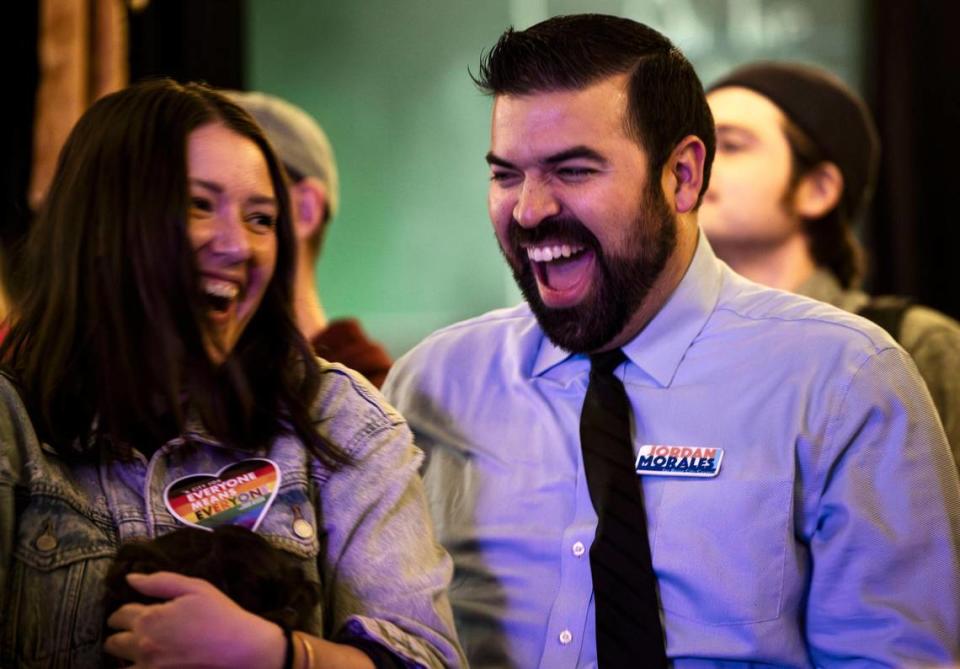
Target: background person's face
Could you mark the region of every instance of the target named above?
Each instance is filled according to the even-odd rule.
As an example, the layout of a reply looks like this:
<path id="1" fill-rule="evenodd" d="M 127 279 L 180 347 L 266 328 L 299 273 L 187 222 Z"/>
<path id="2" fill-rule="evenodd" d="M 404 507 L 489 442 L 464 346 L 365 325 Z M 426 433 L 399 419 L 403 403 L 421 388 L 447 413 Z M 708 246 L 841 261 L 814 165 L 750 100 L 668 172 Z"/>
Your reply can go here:
<path id="1" fill-rule="evenodd" d="M 699 221 L 705 233 L 721 255 L 724 248 L 777 246 L 791 236 L 801 233 L 802 221 L 793 211 L 789 201 L 792 166 L 791 150 L 783 129 L 785 120 L 781 111 L 765 97 L 746 88 L 728 87 L 709 93 L 708 99 L 717 130 L 717 148 L 709 187 L 699 212 Z"/>
<path id="2" fill-rule="evenodd" d="M 580 90 L 498 96 L 494 104 L 490 150 L 491 178 L 487 204 L 500 246 L 525 296 L 547 335 L 558 345 L 570 351 L 591 351 L 601 348 L 620 333 L 643 302 L 674 248 L 677 225 L 663 197 L 659 177 L 648 182 L 647 155 L 625 131 L 623 120 L 626 107 L 626 76 L 615 76 Z"/>
<path id="3" fill-rule="evenodd" d="M 266 161 L 258 146 L 252 141 L 218 123 L 211 123 L 196 129 L 188 138 L 188 176 L 191 200 L 188 224 L 188 235 L 195 254 L 201 284 L 199 288 L 207 303 L 203 328 L 207 350 L 213 362 L 220 362 L 231 352 L 261 302 L 275 269 L 277 254 L 276 222 L 278 207 Z"/>

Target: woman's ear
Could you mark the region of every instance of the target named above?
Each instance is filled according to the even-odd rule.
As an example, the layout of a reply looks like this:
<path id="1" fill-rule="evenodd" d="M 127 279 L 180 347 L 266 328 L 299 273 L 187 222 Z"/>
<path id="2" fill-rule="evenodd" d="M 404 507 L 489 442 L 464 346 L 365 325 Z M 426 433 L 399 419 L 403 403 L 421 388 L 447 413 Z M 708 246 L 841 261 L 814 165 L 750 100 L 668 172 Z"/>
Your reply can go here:
<path id="1" fill-rule="evenodd" d="M 843 194 L 844 184 L 843 176 L 836 164 L 828 161 L 824 161 L 815 166 L 804 174 L 795 187 L 793 193 L 793 209 L 801 218 L 809 220 L 816 220 L 828 214 L 837 207 Z"/>
<path id="2" fill-rule="evenodd" d="M 704 164 L 706 149 L 702 141 L 694 135 L 689 135 L 680 141 L 674 149 L 664 168 L 663 183 L 666 193 L 672 193 L 675 206 L 677 213 L 688 213 L 695 208 L 699 199 L 703 178 Z"/>

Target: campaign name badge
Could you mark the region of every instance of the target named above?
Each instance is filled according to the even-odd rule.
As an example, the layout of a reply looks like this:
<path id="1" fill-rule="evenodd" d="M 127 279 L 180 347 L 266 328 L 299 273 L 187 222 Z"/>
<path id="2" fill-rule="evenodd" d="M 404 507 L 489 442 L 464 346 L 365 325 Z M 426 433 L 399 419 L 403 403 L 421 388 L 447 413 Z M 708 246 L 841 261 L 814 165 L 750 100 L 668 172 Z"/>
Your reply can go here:
<path id="1" fill-rule="evenodd" d="M 692 477 L 715 477 L 719 472 L 724 450 L 720 448 L 713 448 L 661 445 L 643 445 L 639 448 L 636 463 L 636 473 L 643 475 L 685 476 Z"/>
<path id="2" fill-rule="evenodd" d="M 220 525 L 238 525 L 255 532 L 280 489 L 281 471 L 274 461 L 263 458 L 252 458 L 229 465 L 214 474 L 194 474 L 175 480 L 165 488 L 164 497 L 167 508 L 175 518 L 187 525 L 211 531 Z"/>

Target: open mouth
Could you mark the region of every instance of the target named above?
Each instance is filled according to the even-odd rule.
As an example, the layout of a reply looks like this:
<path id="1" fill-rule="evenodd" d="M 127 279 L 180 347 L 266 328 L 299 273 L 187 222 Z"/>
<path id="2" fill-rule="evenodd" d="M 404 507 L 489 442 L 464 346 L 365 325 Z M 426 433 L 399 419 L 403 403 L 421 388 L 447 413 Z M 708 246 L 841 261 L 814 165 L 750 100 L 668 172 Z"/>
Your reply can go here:
<path id="1" fill-rule="evenodd" d="M 240 287 L 235 282 L 209 277 L 205 277 L 201 285 L 204 298 L 209 310 L 215 315 L 226 315 L 237 300 L 240 294 Z"/>
<path id="2" fill-rule="evenodd" d="M 595 260 L 595 255 L 592 249 L 580 244 L 545 244 L 526 247 L 527 256 L 531 263 L 538 285 L 541 297 L 546 305 L 552 307 L 567 307 L 578 303 L 589 288 Z"/>

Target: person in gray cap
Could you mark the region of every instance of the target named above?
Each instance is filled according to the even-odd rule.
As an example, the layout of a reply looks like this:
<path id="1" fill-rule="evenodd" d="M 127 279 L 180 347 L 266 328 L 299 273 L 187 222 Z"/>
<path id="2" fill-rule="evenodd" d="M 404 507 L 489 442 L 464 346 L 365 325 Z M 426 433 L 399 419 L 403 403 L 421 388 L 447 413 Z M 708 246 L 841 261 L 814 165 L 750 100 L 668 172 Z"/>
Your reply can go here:
<path id="1" fill-rule="evenodd" d="M 858 288 L 864 252 L 852 232 L 872 200 L 880 155 L 880 144 L 873 120 L 863 101 L 830 72 L 797 63 L 762 62 L 741 66 L 708 88 L 708 100 L 717 127 L 717 149 L 711 183 L 700 212 L 700 223 L 719 256 L 744 276 L 769 286 L 799 293 L 865 316 L 883 326 L 912 355 L 940 413 L 956 461 L 960 467 L 960 324 L 946 315 L 893 296 L 872 298 Z"/>
<path id="2" fill-rule="evenodd" d="M 261 126 L 286 168 L 290 181 L 289 191 L 298 243 L 298 254 L 294 301 L 297 324 L 318 355 L 332 362 L 339 362 L 359 372 L 379 388 L 393 361 L 380 344 L 370 340 L 356 318 L 346 318 L 328 321 L 316 283 L 315 272 L 327 226 L 339 210 L 339 179 L 333 151 L 327 136 L 315 120 L 302 109 L 282 99 L 260 92 L 225 91 L 227 95 L 249 112 Z"/>

